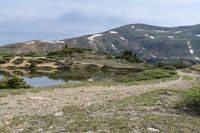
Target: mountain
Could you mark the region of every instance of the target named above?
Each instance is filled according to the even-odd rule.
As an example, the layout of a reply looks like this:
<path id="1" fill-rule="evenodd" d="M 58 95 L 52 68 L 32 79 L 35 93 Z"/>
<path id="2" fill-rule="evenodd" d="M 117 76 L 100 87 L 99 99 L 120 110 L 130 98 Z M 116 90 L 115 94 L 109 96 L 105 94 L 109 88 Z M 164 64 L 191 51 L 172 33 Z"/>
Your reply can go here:
<path id="1" fill-rule="evenodd" d="M 174 62 L 178 61 L 194 63 L 196 62 L 200 62 L 200 25 L 187 26 L 173 27 L 161 27 L 149 25 L 141 24 L 130 24 L 114 29 L 104 32 L 96 34 L 82 36 L 80 37 L 67 39 L 59 41 L 49 41 L 39 40 L 8 45 L 0 47 L 0 50 L 6 50 L 18 53 L 35 52 L 44 52 L 54 50 L 60 50 L 63 46 L 67 45 L 70 47 L 76 47 L 94 49 L 92 50 L 107 52 L 111 53 L 115 56 L 119 55 L 125 50 L 130 49 L 136 53 L 142 59 L 147 61 L 152 62 L 159 60 Z"/>

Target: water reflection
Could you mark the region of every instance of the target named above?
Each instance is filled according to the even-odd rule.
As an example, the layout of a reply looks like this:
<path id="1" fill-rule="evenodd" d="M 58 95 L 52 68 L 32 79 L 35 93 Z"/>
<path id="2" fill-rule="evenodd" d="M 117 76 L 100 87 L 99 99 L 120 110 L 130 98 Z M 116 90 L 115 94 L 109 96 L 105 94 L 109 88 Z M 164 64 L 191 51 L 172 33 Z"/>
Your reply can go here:
<path id="1" fill-rule="evenodd" d="M 6 76 L 9 77 L 15 75 L 24 78 L 25 81 L 32 86 L 36 87 L 41 86 L 48 86 L 61 84 L 70 83 L 78 83 L 76 84 L 86 81 L 91 82 L 101 80 L 105 78 L 106 78 L 106 73 L 100 70 L 80 70 L 76 69 L 64 70 L 39 70 L 35 71 L 25 70 L 13 70 L 3 69 L 5 70 L 0 70 L 0 78 L 2 78 Z"/>
<path id="2" fill-rule="evenodd" d="M 96 70 L 92 69 L 88 70 L 82 69 L 75 69 L 55 70 L 41 70 L 33 71 L 21 69 L 17 70 L 9 69 L 1 69 L 0 72 L 0 78 L 2 78 L 6 76 L 10 77 L 11 76 L 16 75 L 20 77 L 24 78 L 25 81 L 32 86 L 36 87 L 41 86 L 48 86 L 61 84 L 70 83 L 76 83 L 89 82 L 97 81 L 102 80 L 107 80 L 113 78 L 119 77 L 119 76 L 131 73 L 133 73 L 129 70 L 122 70 L 110 69 Z"/>

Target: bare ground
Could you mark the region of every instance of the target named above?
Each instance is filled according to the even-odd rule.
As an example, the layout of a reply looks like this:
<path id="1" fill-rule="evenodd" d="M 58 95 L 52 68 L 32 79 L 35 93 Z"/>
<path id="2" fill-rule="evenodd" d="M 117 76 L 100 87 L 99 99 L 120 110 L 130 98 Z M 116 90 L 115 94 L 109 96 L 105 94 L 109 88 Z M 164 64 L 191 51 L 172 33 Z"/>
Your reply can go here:
<path id="1" fill-rule="evenodd" d="M 9 121 L 15 117 L 26 116 L 42 115 L 46 115 L 53 114 L 62 110 L 66 106 L 73 105 L 84 106 L 88 106 L 96 104 L 100 104 L 111 101 L 122 99 L 126 97 L 134 95 L 138 95 L 146 92 L 162 88 L 170 89 L 175 88 L 188 88 L 194 85 L 196 77 L 198 77 L 198 75 L 194 73 L 187 73 L 178 71 L 180 78 L 176 80 L 157 83 L 153 84 L 128 86 L 122 85 L 107 87 L 99 86 L 81 87 L 74 89 L 75 88 L 63 89 L 54 89 L 53 91 L 45 90 L 35 93 L 31 92 L 27 92 L 21 95 L 9 95 L 6 97 L 0 98 L 0 127 L 4 125 L 9 124 Z M 190 81 L 182 80 L 182 75 L 188 75 L 194 78 Z"/>

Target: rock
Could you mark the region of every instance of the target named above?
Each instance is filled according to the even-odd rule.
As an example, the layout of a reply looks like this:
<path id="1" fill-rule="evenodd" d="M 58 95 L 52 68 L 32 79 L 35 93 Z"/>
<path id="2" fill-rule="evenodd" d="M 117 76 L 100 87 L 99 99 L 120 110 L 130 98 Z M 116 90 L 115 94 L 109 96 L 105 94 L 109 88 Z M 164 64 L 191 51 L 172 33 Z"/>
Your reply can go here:
<path id="1" fill-rule="evenodd" d="M 92 78 L 87 80 L 90 82 L 93 82 L 95 80 Z"/>
<path id="2" fill-rule="evenodd" d="M 59 117 L 63 116 L 64 113 L 61 111 L 62 112 L 58 112 L 54 114 L 54 116 Z"/>
<path id="3" fill-rule="evenodd" d="M 18 130 L 21 132 L 25 130 L 22 128 Z"/>
<path id="4" fill-rule="evenodd" d="M 59 130 L 58 133 L 68 133 L 66 129 L 62 128 L 64 129 Z"/>
<path id="5" fill-rule="evenodd" d="M 142 133 L 136 130 L 134 130 L 133 133 Z"/>
<path id="6" fill-rule="evenodd" d="M 53 129 L 53 126 L 50 126 L 49 129 Z"/>
<path id="7" fill-rule="evenodd" d="M 34 100 L 50 100 L 48 98 L 36 97 L 30 97 L 27 99 Z"/>
<path id="8" fill-rule="evenodd" d="M 155 104 L 157 105 L 161 105 L 161 102 L 160 101 Z"/>
<path id="9" fill-rule="evenodd" d="M 95 132 L 89 131 L 85 132 L 88 133 L 93 133 Z"/>
<path id="10" fill-rule="evenodd" d="M 161 132 L 157 129 L 153 128 L 149 128 L 146 130 L 153 132 Z"/>
<path id="11" fill-rule="evenodd" d="M 160 92 L 159 94 L 165 95 L 172 96 L 172 93 L 168 92 Z"/>

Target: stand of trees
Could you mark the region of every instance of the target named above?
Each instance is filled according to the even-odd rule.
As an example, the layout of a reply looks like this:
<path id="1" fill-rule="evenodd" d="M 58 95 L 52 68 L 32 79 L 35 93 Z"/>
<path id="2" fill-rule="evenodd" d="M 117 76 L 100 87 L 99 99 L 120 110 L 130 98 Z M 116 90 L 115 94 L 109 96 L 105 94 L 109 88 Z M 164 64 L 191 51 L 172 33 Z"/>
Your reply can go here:
<path id="1" fill-rule="evenodd" d="M 122 54 L 122 55 L 115 58 L 120 59 L 124 59 L 129 62 L 136 63 L 142 63 L 143 61 L 138 58 L 136 53 L 133 53 L 132 50 L 125 50 Z"/>

